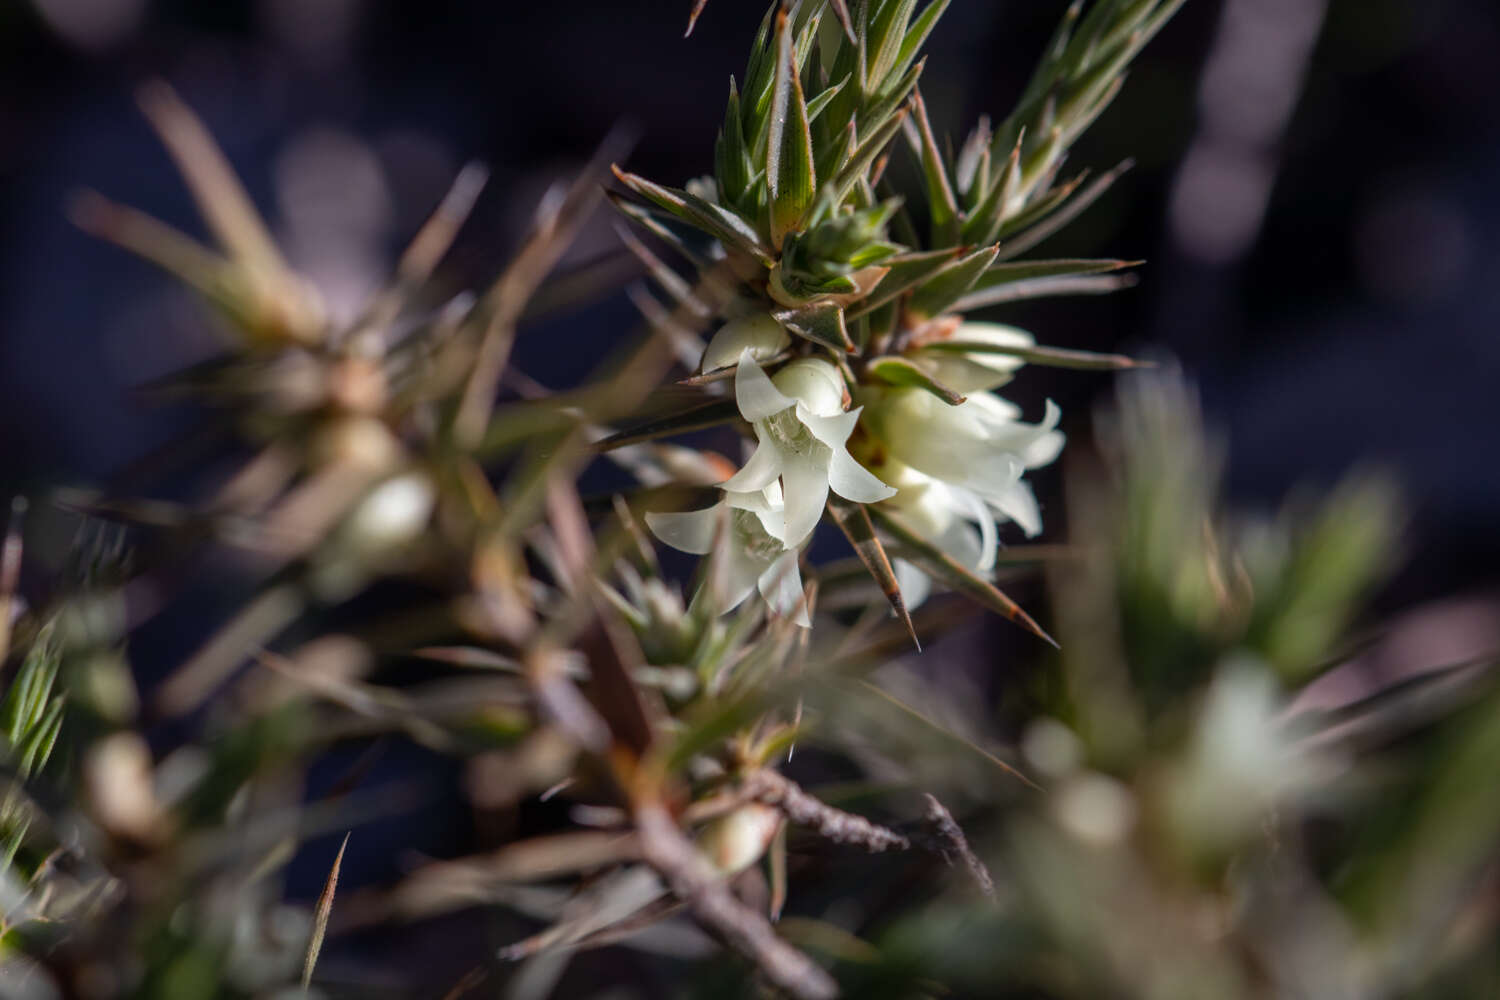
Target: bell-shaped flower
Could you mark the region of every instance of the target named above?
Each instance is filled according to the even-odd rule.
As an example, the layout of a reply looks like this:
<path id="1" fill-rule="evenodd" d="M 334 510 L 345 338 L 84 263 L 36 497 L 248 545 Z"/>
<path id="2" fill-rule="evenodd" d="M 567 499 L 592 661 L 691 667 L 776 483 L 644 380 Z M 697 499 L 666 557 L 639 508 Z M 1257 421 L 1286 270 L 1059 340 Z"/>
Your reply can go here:
<path id="1" fill-rule="evenodd" d="M 756 361 L 765 361 L 784 351 L 791 343 L 791 335 L 770 313 L 761 312 L 729 320 L 711 339 L 700 362 L 700 371 L 709 372 L 735 365 L 743 351 L 748 350 Z"/>
<path id="2" fill-rule="evenodd" d="M 726 490 L 720 502 L 704 510 L 676 513 L 647 513 L 645 517 L 648 528 L 667 545 L 691 554 L 705 555 L 712 551 L 722 523 L 728 526 L 723 551 L 725 562 L 724 610 L 733 610 L 757 589 L 775 615 L 790 617 L 802 627 L 810 626 L 798 564 L 798 549 L 785 547 L 779 534 L 785 522 L 780 488 L 773 484 L 762 490 L 743 492 Z"/>
<path id="3" fill-rule="evenodd" d="M 1021 480 L 1025 470 L 1051 463 L 1060 451 L 1065 438 L 1056 428 L 1061 411 L 1049 400 L 1042 424 L 1023 424 L 1017 407 L 989 393 L 976 393 L 956 407 L 919 388 L 870 389 L 864 427 L 889 456 L 934 479 L 972 493 L 995 510 L 1018 523 L 1029 536 L 1040 532 L 1040 515 L 1030 487 Z"/>
<path id="4" fill-rule="evenodd" d="M 1027 348 L 1035 346 L 1035 338 L 1028 332 L 1015 327 L 994 323 L 962 322 L 939 339 L 918 347 L 907 355 L 910 360 L 922 368 L 941 384 L 962 394 L 967 394 L 992 390 L 1009 382 L 1026 361 L 1016 356 L 1002 353 L 954 350 L 949 344 L 970 343 L 1009 348 Z"/>
<path id="5" fill-rule="evenodd" d="M 725 490 L 747 493 L 763 490 L 779 482 L 784 499 L 782 524 L 766 526 L 769 533 L 789 548 L 798 547 L 812 532 L 821 517 L 830 490 L 845 499 L 866 504 L 890 498 L 896 492 L 863 467 L 850 454 L 846 445 L 859 419 L 860 409 L 844 411 L 845 390 L 841 376 L 831 364 L 817 359 L 799 359 L 782 368 L 774 378 L 767 376 L 747 347 L 740 355 L 735 381 L 736 401 L 742 416 L 753 425 L 759 444 L 745 466 L 722 486 Z"/>
<path id="6" fill-rule="evenodd" d="M 982 574 L 992 571 L 997 560 L 998 538 L 995 513 L 980 497 L 971 491 L 931 477 L 890 456 L 887 450 L 877 447 L 861 449 L 861 457 L 876 456 L 870 463 L 872 469 L 881 479 L 897 488 L 897 494 L 885 502 L 912 530 L 963 566 Z M 893 556 L 892 563 L 905 604 L 910 610 L 920 606 L 932 591 L 932 582 L 920 568 L 904 559 Z"/>

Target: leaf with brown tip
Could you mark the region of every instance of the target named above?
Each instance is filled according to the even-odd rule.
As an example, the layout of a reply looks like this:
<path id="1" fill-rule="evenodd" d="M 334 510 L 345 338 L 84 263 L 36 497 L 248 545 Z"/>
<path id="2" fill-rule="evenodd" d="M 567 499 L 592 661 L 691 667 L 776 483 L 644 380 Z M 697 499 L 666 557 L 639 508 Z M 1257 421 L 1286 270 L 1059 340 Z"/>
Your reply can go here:
<path id="1" fill-rule="evenodd" d="M 923 346 L 923 350 L 978 354 L 998 354 L 1019 357 L 1029 364 L 1083 370 L 1123 370 L 1154 367 L 1152 362 L 1135 359 L 1125 355 L 1101 353 L 1043 346 L 1012 346 L 955 340 L 934 342 Z"/>
<path id="2" fill-rule="evenodd" d="M 913 530 L 898 516 L 877 505 L 867 508 L 876 522 L 907 549 L 910 557 L 925 572 L 954 589 L 965 594 L 987 608 L 1022 626 L 1054 647 L 1058 644 L 1020 607 L 993 584 L 958 562 Z"/>
<path id="3" fill-rule="evenodd" d="M 690 37 L 700 17 L 706 6 L 707 0 L 696 0 L 691 10 L 688 23 L 683 38 Z"/>
<path id="4" fill-rule="evenodd" d="M 337 885 L 340 868 L 350 834 L 346 832 L 316 905 L 313 927 L 306 954 L 301 980 L 302 989 L 307 990 L 325 936 Z"/>
<path id="5" fill-rule="evenodd" d="M 875 532 L 868 506 L 830 497 L 829 508 L 836 522 L 875 581 L 885 595 L 892 609 L 905 626 L 918 650 L 921 646 L 893 569 L 883 546 Z"/>

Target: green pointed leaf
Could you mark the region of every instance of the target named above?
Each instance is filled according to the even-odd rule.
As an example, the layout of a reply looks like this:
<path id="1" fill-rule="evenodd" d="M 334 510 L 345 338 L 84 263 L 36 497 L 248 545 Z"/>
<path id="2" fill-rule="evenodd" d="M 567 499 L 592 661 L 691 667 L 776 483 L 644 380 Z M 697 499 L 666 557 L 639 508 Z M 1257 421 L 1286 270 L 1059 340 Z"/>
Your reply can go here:
<path id="1" fill-rule="evenodd" d="M 841 28 L 844 39 L 852 43 L 857 42 L 855 28 L 847 5 L 846 0 L 828 0 L 828 4 L 833 10 Z"/>
<path id="2" fill-rule="evenodd" d="M 1122 175 L 1133 166 L 1133 161 L 1126 160 L 1073 195 L 1078 181 L 1048 194 L 1045 199 L 1007 222 L 1000 235 L 1025 229 L 1004 244 L 1003 259 L 1011 259 L 1031 249 L 1065 226 L 1090 206 Z"/>
<path id="3" fill-rule="evenodd" d="M 874 9 L 868 23 L 868 31 L 866 35 L 866 49 L 868 90 L 879 92 L 883 83 L 895 70 L 898 57 L 906 37 L 908 26 L 917 0 L 886 0 Z"/>
<path id="4" fill-rule="evenodd" d="M 904 357 L 896 356 L 887 356 L 874 359 L 867 366 L 868 373 L 889 385 L 920 388 L 953 405 L 963 403 L 966 397 L 939 382 L 914 362 Z"/>
<path id="5" fill-rule="evenodd" d="M 1049 187 L 1044 193 L 1038 194 L 1034 192 L 1029 204 L 1022 204 L 1021 187 L 1022 168 L 1018 168 L 1013 177 L 1014 182 L 1011 196 L 1003 200 L 1007 207 L 998 232 L 1002 238 L 1037 223 L 1059 207 L 1078 190 L 1087 175 L 1087 171 L 1062 184 Z M 1008 259 L 1019 254 L 1008 252 L 1003 259 Z M 1005 249 L 1009 251 L 1009 243 L 1004 243 Z"/>
<path id="6" fill-rule="evenodd" d="M 715 147 L 715 174 L 722 203 L 742 210 L 755 172 L 745 143 L 741 120 L 740 101 L 734 78 L 731 77 L 725 119 Z"/>
<path id="7" fill-rule="evenodd" d="M 972 244 L 989 244 L 998 239 L 1005 221 L 1009 206 L 1017 193 L 1020 177 L 1020 163 L 1023 135 L 1017 139 L 997 177 L 992 180 L 988 191 L 978 205 L 971 210 L 961 227 L 961 238 Z"/>
<path id="8" fill-rule="evenodd" d="M 987 353 L 1018 357 L 1031 364 L 1082 370 L 1124 370 L 1146 367 L 1154 367 L 1154 363 L 1119 355 L 1042 346 L 1016 347 L 958 340 L 943 340 L 924 344 L 922 350 L 978 354 Z"/>
<path id="9" fill-rule="evenodd" d="M 835 522 L 843 532 L 863 564 L 886 597 L 892 609 L 908 630 L 917 649 L 921 648 L 908 610 L 905 605 L 895 573 L 874 528 L 867 506 L 830 496 L 828 505 Z"/>
<path id="10" fill-rule="evenodd" d="M 829 138 L 815 148 L 815 170 L 817 176 L 827 178 L 839 174 L 855 155 L 858 147 L 856 123 L 850 120 L 840 135 Z M 816 224 L 831 215 L 830 205 L 827 197 L 830 185 L 825 184 L 809 224 Z"/>
<path id="11" fill-rule="evenodd" d="M 742 132 L 749 142 L 752 160 L 757 160 L 763 152 L 767 130 L 771 91 L 775 65 L 775 52 L 772 42 L 771 29 L 780 6 L 780 0 L 772 0 L 758 30 L 747 66 L 742 101 Z"/>
<path id="12" fill-rule="evenodd" d="M 987 117 L 981 117 L 962 147 L 954 164 L 954 178 L 957 191 L 964 196 L 966 208 L 971 211 L 986 198 L 989 187 L 989 155 L 990 127 Z"/>
<path id="13" fill-rule="evenodd" d="M 866 299 L 848 313 L 849 320 L 861 319 L 894 300 L 903 293 L 915 287 L 948 266 L 962 253 L 957 248 L 907 253 L 887 260 L 885 264 L 889 269 L 886 275 Z"/>
<path id="14" fill-rule="evenodd" d="M 51 631 L 49 626 L 34 641 L 0 705 L 0 720 L 9 747 L 17 749 L 28 733 L 34 731 L 44 712 L 54 684 L 59 664 L 51 639 Z"/>
<path id="15" fill-rule="evenodd" d="M 677 216 L 662 212 L 652 206 L 632 201 L 618 192 L 607 192 L 608 202 L 632 222 L 640 226 L 671 247 L 699 272 L 707 272 L 712 268 L 712 262 L 690 243 L 688 238 L 675 227 L 687 228 Z"/>
<path id="16" fill-rule="evenodd" d="M 785 234 L 798 228 L 811 207 L 816 193 L 811 135 L 809 129 L 808 112 L 796 63 L 791 26 L 783 10 L 777 14 L 777 60 L 772 95 L 766 156 L 766 176 L 770 198 L 770 234 L 773 247 L 780 249 Z"/>
<path id="17" fill-rule="evenodd" d="M 791 5 L 793 9 L 794 61 L 797 74 L 805 72 L 817 56 L 819 47 L 816 43 L 818 32 L 825 6 L 823 2 L 803 2 L 799 1 Z"/>
<path id="18" fill-rule="evenodd" d="M 1015 198 L 1022 202 L 1029 200 L 1034 192 L 1048 190 L 1066 150 L 1064 131 L 1061 125 L 1053 124 L 1045 130 L 1042 140 L 1027 153 L 1023 152 L 1022 165 Z"/>
<path id="19" fill-rule="evenodd" d="M 31 818 L 25 817 L 20 820 L 12 831 L 8 834 L 0 851 L 0 874 L 10 872 L 30 826 Z"/>
<path id="20" fill-rule="evenodd" d="M 850 78 L 846 75 L 839 82 L 828 87 L 807 103 L 807 117 L 810 124 L 818 119 L 822 113 L 832 101 L 843 89 L 848 83 Z"/>
<path id="21" fill-rule="evenodd" d="M 52 701 L 33 727 L 27 733 L 17 751 L 17 773 L 24 780 L 44 767 L 51 754 L 63 722 L 64 700 L 60 698 Z"/>
<path id="22" fill-rule="evenodd" d="M 932 243 L 941 246 L 955 245 L 959 237 L 959 211 L 956 197 L 947 171 L 946 160 L 937 147 L 921 94 L 917 92 L 912 98 L 913 118 L 919 135 L 921 166 L 925 180 L 931 221 Z"/>
<path id="23" fill-rule="evenodd" d="M 792 333 L 839 353 L 852 353 L 856 348 L 846 329 L 843 307 L 832 304 L 818 304 L 800 308 L 774 311 L 773 316 Z"/>
<path id="24" fill-rule="evenodd" d="M 901 74 L 909 67 L 934 27 L 949 5 L 950 0 L 934 0 L 912 23 L 903 40 L 892 70 L 892 74 Z"/>
<path id="25" fill-rule="evenodd" d="M 729 211 L 682 190 L 661 186 L 612 165 L 615 177 L 633 191 L 716 238 L 726 247 L 769 263 L 773 261 L 770 252 L 761 241 L 759 235 L 744 219 Z"/>
<path id="26" fill-rule="evenodd" d="M 714 400 L 686 410 L 657 418 L 608 436 L 596 443 L 596 450 L 606 451 L 645 441 L 689 432 L 726 423 L 738 418 L 738 411 L 733 400 Z"/>
<path id="27" fill-rule="evenodd" d="M 1025 611 L 990 582 L 958 562 L 910 528 L 904 520 L 881 505 L 873 505 L 868 508 L 878 526 L 902 545 L 905 555 L 935 579 L 973 599 L 983 606 L 1022 626 L 1055 647 L 1056 643 Z"/>
<path id="28" fill-rule="evenodd" d="M 978 297 L 989 291 L 1018 282 L 1039 278 L 1074 277 L 1107 273 L 1140 266 L 1145 261 L 1133 260 L 1070 258 L 1045 260 L 1036 260 L 996 263 L 986 270 L 972 287 L 966 298 Z"/>
<path id="29" fill-rule="evenodd" d="M 1040 298 L 1109 294 L 1138 284 L 1135 274 L 1068 277 L 1034 278 L 998 287 L 981 294 L 963 297 L 953 306 L 956 311 L 964 312 L 1008 302 Z"/>
<path id="30" fill-rule="evenodd" d="M 907 305 L 907 312 L 916 318 L 923 319 L 939 315 L 964 296 L 994 260 L 998 251 L 998 246 L 989 246 L 954 261 L 920 286 L 912 295 Z"/>
<path id="31" fill-rule="evenodd" d="M 925 66 L 925 57 L 912 66 L 886 91 L 881 93 L 876 100 L 867 106 L 860 117 L 861 128 L 867 132 L 878 127 L 904 103 L 913 92 Z"/>
<path id="32" fill-rule="evenodd" d="M 1132 0 L 1098 0 L 1079 24 L 1060 60 L 1060 71 L 1065 74 L 1073 75 L 1091 65 L 1093 55 L 1098 51 L 1099 43 L 1111 25 L 1123 22 L 1120 16 L 1122 9 Z M 1145 0 L 1148 4 L 1154 0 Z"/>
<path id="33" fill-rule="evenodd" d="M 815 222 L 832 215 L 866 174 L 876 159 L 886 148 L 899 130 L 905 114 L 897 114 L 886 121 L 883 126 L 863 140 L 849 156 L 844 165 L 832 179 L 824 185 L 813 220 Z"/>

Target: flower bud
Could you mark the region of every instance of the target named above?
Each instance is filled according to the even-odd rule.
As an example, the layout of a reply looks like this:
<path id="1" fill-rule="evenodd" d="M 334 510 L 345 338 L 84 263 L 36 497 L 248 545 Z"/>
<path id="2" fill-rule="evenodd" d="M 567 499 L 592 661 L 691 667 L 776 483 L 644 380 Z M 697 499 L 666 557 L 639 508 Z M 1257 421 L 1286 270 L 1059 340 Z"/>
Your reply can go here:
<path id="1" fill-rule="evenodd" d="M 706 372 L 724 368 L 737 363 L 743 350 L 749 349 L 753 358 L 763 361 L 775 356 L 791 344 L 791 336 L 771 314 L 763 312 L 729 321 L 714 335 L 704 353 L 699 370 Z"/>
<path id="2" fill-rule="evenodd" d="M 103 738 L 89 748 L 83 760 L 83 785 L 92 813 L 101 826 L 112 833 L 140 840 L 148 840 L 157 829 L 161 814 L 153 788 L 153 769 L 151 753 L 144 739 L 134 732 L 122 731 Z"/>
<path id="3" fill-rule="evenodd" d="M 844 411 L 846 399 L 844 383 L 836 367 L 819 359 L 807 358 L 795 361 L 782 368 L 771 380 L 778 390 L 805 406 L 812 414 L 823 417 L 834 416 Z"/>
<path id="4" fill-rule="evenodd" d="M 755 864 L 768 848 L 782 820 L 780 812 L 772 807 L 752 802 L 713 820 L 704 826 L 697 839 L 699 851 L 724 876 L 733 876 Z"/>
<path id="5" fill-rule="evenodd" d="M 346 527 L 348 539 L 359 551 L 377 555 L 410 542 L 425 529 L 436 501 L 435 489 L 427 476 L 419 472 L 408 472 L 388 479 L 370 492 L 353 512 Z"/>

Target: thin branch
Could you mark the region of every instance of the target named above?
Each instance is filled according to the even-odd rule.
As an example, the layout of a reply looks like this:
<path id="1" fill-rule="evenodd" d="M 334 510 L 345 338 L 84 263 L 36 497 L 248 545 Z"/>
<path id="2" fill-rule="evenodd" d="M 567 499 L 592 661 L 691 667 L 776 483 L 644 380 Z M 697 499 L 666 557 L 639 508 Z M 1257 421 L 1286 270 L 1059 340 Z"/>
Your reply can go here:
<path id="1" fill-rule="evenodd" d="M 924 820 L 930 828 L 930 834 L 920 845 L 940 855 L 951 867 L 955 867 L 961 862 L 985 896 L 992 901 L 996 900 L 996 891 L 993 880 L 987 868 L 971 848 L 963 831 L 951 814 L 936 797 L 930 794 L 924 794 L 927 804 Z"/>
<path id="2" fill-rule="evenodd" d="M 660 804 L 647 801 L 636 805 L 635 822 L 645 860 L 665 879 L 675 895 L 685 903 L 698 921 L 719 935 L 735 950 L 752 961 L 773 984 L 799 1000 L 830 1000 L 839 994 L 837 982 L 809 957 L 780 938 L 764 916 L 740 903 L 730 890 Z"/>
<path id="3" fill-rule="evenodd" d="M 749 775 L 744 781 L 744 793 L 749 799 L 780 809 L 792 823 L 812 829 L 823 837 L 836 843 L 860 846 L 873 853 L 910 849 L 913 845 L 908 838 L 890 829 L 880 826 L 861 816 L 834 808 L 808 793 L 794 782 L 771 770 L 759 770 Z"/>

